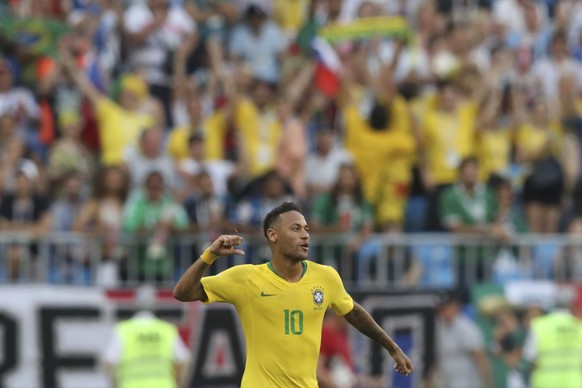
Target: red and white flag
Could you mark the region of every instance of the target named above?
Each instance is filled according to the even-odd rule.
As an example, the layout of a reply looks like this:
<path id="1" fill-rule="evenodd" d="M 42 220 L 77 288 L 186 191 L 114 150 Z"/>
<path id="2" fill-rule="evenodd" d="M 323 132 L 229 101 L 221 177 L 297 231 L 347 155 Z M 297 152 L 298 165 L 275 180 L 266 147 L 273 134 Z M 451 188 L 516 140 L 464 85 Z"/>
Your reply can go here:
<path id="1" fill-rule="evenodd" d="M 336 51 L 324 38 L 316 37 L 311 44 L 316 60 L 316 65 L 314 78 L 315 80 L 315 86 L 328 97 L 332 97 L 336 96 L 340 89 L 340 75 L 342 71 L 342 63 Z"/>

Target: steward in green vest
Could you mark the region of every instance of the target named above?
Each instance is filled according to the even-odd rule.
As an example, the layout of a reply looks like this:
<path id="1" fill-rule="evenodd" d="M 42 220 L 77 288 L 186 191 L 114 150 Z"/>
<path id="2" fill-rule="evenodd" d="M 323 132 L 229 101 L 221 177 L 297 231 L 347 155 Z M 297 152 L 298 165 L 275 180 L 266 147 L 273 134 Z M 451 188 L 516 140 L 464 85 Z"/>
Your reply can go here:
<path id="1" fill-rule="evenodd" d="M 530 387 L 535 388 L 577 388 L 582 387 L 582 294 L 572 306 L 571 311 L 563 310 L 533 319 L 531 327 L 532 333 L 535 338 L 535 346 L 537 354 L 533 372 L 531 376 Z"/>
<path id="2" fill-rule="evenodd" d="M 116 325 L 113 339 L 104 355 L 104 360 L 110 371 L 117 388 L 178 388 L 180 378 L 188 357 L 188 351 L 182 341 L 176 328 L 171 324 L 157 318 L 150 312 L 144 309 L 128 320 L 121 322 Z M 144 292 L 153 293 L 155 301 L 155 291 L 139 290 L 137 299 L 141 298 L 140 307 L 144 308 L 143 297 Z"/>

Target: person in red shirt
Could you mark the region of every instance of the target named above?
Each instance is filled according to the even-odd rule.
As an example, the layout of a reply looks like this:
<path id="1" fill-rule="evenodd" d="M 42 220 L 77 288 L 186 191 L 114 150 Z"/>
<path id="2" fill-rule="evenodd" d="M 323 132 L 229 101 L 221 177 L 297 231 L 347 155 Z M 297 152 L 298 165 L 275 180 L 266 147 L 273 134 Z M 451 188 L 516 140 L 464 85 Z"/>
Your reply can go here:
<path id="1" fill-rule="evenodd" d="M 349 326 L 346 320 L 334 314 L 326 314 L 323 325 L 320 353 L 317 369 L 317 377 L 320 388 L 377 387 L 386 386 L 386 382 L 381 378 L 370 377 L 357 374 L 352 354 L 348 329 Z"/>

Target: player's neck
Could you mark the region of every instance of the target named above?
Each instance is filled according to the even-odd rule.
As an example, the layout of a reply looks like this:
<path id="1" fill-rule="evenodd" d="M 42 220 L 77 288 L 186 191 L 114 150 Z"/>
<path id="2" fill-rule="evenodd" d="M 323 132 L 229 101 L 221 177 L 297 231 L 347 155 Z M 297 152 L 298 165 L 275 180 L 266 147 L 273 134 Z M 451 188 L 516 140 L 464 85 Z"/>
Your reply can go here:
<path id="1" fill-rule="evenodd" d="M 295 282 L 299 281 L 302 277 L 304 273 L 304 264 L 300 261 L 294 261 L 281 257 L 274 256 L 272 260 L 272 266 L 275 273 L 284 279 L 290 282 Z"/>

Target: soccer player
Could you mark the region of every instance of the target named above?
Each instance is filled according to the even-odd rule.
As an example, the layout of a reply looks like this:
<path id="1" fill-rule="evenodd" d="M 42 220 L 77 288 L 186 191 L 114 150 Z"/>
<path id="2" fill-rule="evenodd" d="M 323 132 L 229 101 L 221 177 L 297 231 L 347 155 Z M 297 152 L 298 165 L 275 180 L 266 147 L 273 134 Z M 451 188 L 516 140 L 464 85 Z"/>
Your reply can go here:
<path id="1" fill-rule="evenodd" d="M 345 289 L 339 275 L 333 268 L 307 260 L 309 248 L 309 229 L 305 219 L 295 204 L 286 202 L 268 212 L 263 223 L 263 230 L 271 248 L 272 260 L 266 264 L 256 265 L 239 265 L 228 269 L 215 276 L 202 277 L 206 270 L 219 256 L 245 253 L 236 247 L 243 242 L 243 238 L 236 235 L 222 235 L 188 268 L 174 288 L 174 297 L 181 301 L 224 302 L 234 304 L 240 316 L 246 340 L 247 359 L 241 387 L 317 387 L 316 370 L 320 347 L 323 320 L 326 309 L 331 308 L 361 332 L 377 342 L 386 349 L 395 361 L 394 370 L 406 376 L 414 370 L 411 361 L 398 346 L 360 305 L 354 302 Z"/>

